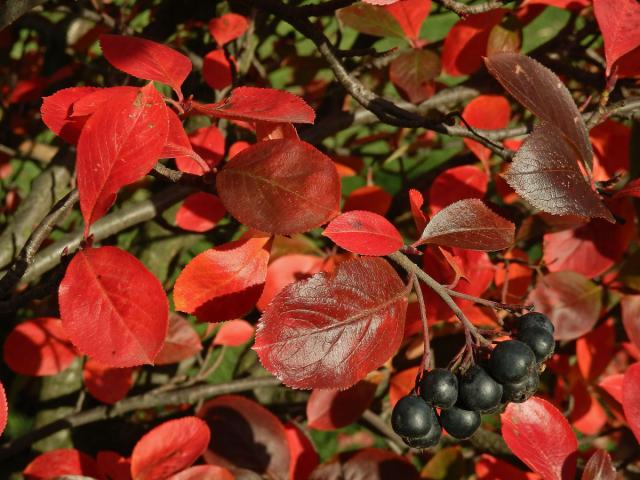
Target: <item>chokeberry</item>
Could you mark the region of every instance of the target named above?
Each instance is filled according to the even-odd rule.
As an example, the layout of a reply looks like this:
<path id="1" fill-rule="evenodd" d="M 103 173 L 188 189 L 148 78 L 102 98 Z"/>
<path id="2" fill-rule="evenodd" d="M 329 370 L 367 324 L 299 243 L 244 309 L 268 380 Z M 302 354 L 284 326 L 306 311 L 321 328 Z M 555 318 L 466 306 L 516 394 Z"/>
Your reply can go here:
<path id="1" fill-rule="evenodd" d="M 537 362 L 542 362 L 549 358 L 553 354 L 555 347 L 555 341 L 553 335 L 546 329 L 539 327 L 530 327 L 520 331 L 517 336 L 518 340 L 528 345 L 534 353 Z"/>
<path id="2" fill-rule="evenodd" d="M 458 439 L 462 439 L 469 438 L 479 428 L 481 421 L 481 417 L 480 412 L 462 409 L 455 407 L 440 411 L 440 424 L 450 435 Z"/>
<path id="3" fill-rule="evenodd" d="M 402 437 L 413 438 L 422 437 L 429 434 L 434 427 L 434 425 L 438 426 L 437 417 L 433 408 L 424 401 L 420 396 L 410 395 L 404 397 L 398 401 L 393 410 L 391 420 L 392 427 L 395 432 Z"/>
<path id="4" fill-rule="evenodd" d="M 470 410 L 475 410 L 481 412 L 491 410 L 500 404 L 502 393 L 502 386 L 492 378 L 482 367 L 475 365 L 468 370 L 462 377 L 459 382 L 459 403 L 461 407 Z"/>
<path id="5" fill-rule="evenodd" d="M 430 408 L 433 413 L 433 418 L 434 422 L 430 430 L 426 434 L 419 437 L 408 438 L 408 437 L 403 438 L 404 442 L 409 446 L 413 448 L 420 449 L 432 447 L 438 444 L 441 438 L 442 430 L 437 418 L 434 408 Z"/>
<path id="6" fill-rule="evenodd" d="M 535 367 L 536 362 L 536 358 L 531 348 L 526 344 L 517 340 L 509 340 L 498 343 L 492 352 L 489 363 L 489 370 L 492 376 L 501 383 L 513 382 L 517 382 L 525 378 L 530 371 Z"/>
<path id="7" fill-rule="evenodd" d="M 425 374 L 420 383 L 420 392 L 423 399 L 429 404 L 435 407 L 448 408 L 452 406 L 456 403 L 458 396 L 458 381 L 456 376 L 450 371 L 446 369 L 438 368 Z"/>
<path id="8" fill-rule="evenodd" d="M 553 324 L 547 316 L 541 313 L 537 312 L 530 312 L 520 317 L 518 326 L 519 330 L 523 330 L 532 327 L 539 327 L 543 328 L 553 335 L 555 329 Z"/>
<path id="9" fill-rule="evenodd" d="M 534 369 L 523 379 L 518 382 L 508 383 L 503 384 L 503 392 L 502 401 L 504 402 L 523 403 L 534 395 L 538 389 L 540 381 L 538 371 Z"/>

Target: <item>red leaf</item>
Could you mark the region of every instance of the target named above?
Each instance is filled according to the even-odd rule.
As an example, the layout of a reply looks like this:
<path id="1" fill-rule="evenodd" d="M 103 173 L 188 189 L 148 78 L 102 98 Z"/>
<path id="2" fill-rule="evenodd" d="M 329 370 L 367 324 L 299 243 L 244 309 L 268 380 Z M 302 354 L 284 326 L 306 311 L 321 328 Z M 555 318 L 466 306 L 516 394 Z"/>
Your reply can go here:
<path id="1" fill-rule="evenodd" d="M 266 88 L 246 87 L 238 87 L 231 92 L 231 96 L 218 103 L 210 104 L 202 104 L 194 103 L 194 109 L 205 115 L 221 118 L 250 121 L 261 121 L 283 123 L 313 123 L 315 116 L 313 109 L 301 98 L 288 92 Z"/>
<path id="2" fill-rule="evenodd" d="M 74 87 L 57 91 L 55 94 L 43 98 L 43 102 L 41 108 L 42 121 L 55 133 L 69 143 L 76 144 L 87 118 L 71 116 L 72 106 L 77 100 L 98 89 L 94 87 Z"/>
<path id="3" fill-rule="evenodd" d="M 239 319 L 235 319 L 224 323 L 217 332 L 213 342 L 214 345 L 237 346 L 244 344 L 252 338 L 255 330 L 253 326 L 245 320 Z"/>
<path id="4" fill-rule="evenodd" d="M 427 225 L 421 236 L 419 243 L 428 243 L 474 250 L 491 251 L 501 250 L 510 247 L 514 242 L 515 226 L 489 209 L 483 202 L 477 199 L 465 199 L 452 204 L 437 213 Z"/>
<path id="5" fill-rule="evenodd" d="M 624 374 L 615 374 L 604 378 L 600 381 L 598 385 L 603 389 L 613 398 L 621 404 L 622 404 L 623 400 L 623 390 Z"/>
<path id="6" fill-rule="evenodd" d="M 233 13 L 227 13 L 220 17 L 211 19 L 209 23 L 209 30 L 216 42 L 220 47 L 233 40 L 241 36 L 249 28 L 249 21 L 243 16 Z"/>
<path id="7" fill-rule="evenodd" d="M 97 453 L 96 460 L 99 479 L 112 480 L 130 480 L 132 479 L 130 471 L 130 460 L 113 451 L 101 451 Z"/>
<path id="8" fill-rule="evenodd" d="M 256 130 L 256 138 L 258 142 L 266 140 L 281 139 L 287 138 L 295 140 L 299 140 L 296 128 L 292 123 L 278 123 L 257 121 L 255 122 Z"/>
<path id="9" fill-rule="evenodd" d="M 0 434 L 1 436 L 6 427 L 8 419 L 8 404 L 5 390 L 3 385 L 0 381 Z"/>
<path id="10" fill-rule="evenodd" d="M 174 291 L 175 306 L 177 310 L 196 315 L 200 321 L 217 322 L 241 317 L 254 307 L 261 293 L 265 279 L 269 257 L 268 237 L 246 239 L 228 243 L 206 251 L 195 257 L 183 270 L 175 282 Z"/>
<path id="11" fill-rule="evenodd" d="M 460 200 L 471 198 L 482 198 L 486 194 L 488 183 L 488 175 L 480 169 L 473 166 L 465 165 L 445 170 L 436 177 L 427 193 L 430 210 L 433 215 L 445 207 Z"/>
<path id="12" fill-rule="evenodd" d="M 478 480 L 536 480 L 540 478 L 537 474 L 529 472 L 525 472 L 504 461 L 487 454 L 482 454 L 475 465 L 475 473 Z"/>
<path id="13" fill-rule="evenodd" d="M 178 210 L 176 214 L 176 225 L 186 230 L 196 232 L 204 232 L 213 229 L 216 225 L 226 214 L 226 210 L 218 197 L 212 194 L 204 192 L 198 192 L 188 196 Z"/>
<path id="14" fill-rule="evenodd" d="M 312 443 L 304 432 L 303 432 L 294 424 L 289 422 L 284 426 L 291 458 L 288 478 L 291 480 L 307 480 L 312 472 L 319 463 L 319 457 Z"/>
<path id="15" fill-rule="evenodd" d="M 475 128 L 491 130 L 504 128 L 508 126 L 510 117 L 510 106 L 508 101 L 505 97 L 498 95 L 480 95 L 467 104 L 463 111 L 462 115 L 468 124 Z M 481 160 L 487 171 L 490 171 L 488 161 L 492 154 L 490 149 L 471 139 L 464 138 L 465 145 Z"/>
<path id="16" fill-rule="evenodd" d="M 338 174 L 333 162 L 321 152 L 305 142 L 289 139 L 262 141 L 242 151 L 218 173 L 216 180 L 217 189 L 224 205 L 234 217 L 248 226 L 268 233 L 287 234 L 303 232 L 319 226 L 329 221 L 339 213 L 340 193 L 341 188 Z"/>
<path id="17" fill-rule="evenodd" d="M 95 461 L 91 457 L 84 453 L 74 449 L 56 449 L 44 453 L 35 458 L 25 469 L 23 472 L 27 480 L 47 480 L 65 475 L 83 475 L 93 477 L 97 477 L 97 467 Z"/>
<path id="18" fill-rule="evenodd" d="M 602 430 L 607 421 L 607 414 L 596 398 L 592 394 L 587 387 L 588 386 L 578 379 L 571 389 L 570 394 L 573 399 L 573 407 L 570 417 L 570 421 L 574 428 L 585 435 L 595 435 Z"/>
<path id="19" fill-rule="evenodd" d="M 589 133 L 595 156 L 593 168 L 593 176 L 594 180 L 599 181 L 607 180 L 617 174 L 622 174 L 628 172 L 630 168 L 630 153 L 631 129 L 625 125 L 609 119 L 592 128 Z"/>
<path id="20" fill-rule="evenodd" d="M 414 189 L 409 189 L 409 196 L 410 206 L 415 225 L 418 232 L 422 232 L 426 226 L 427 222 L 427 218 L 422 209 L 424 202 L 423 196 L 419 191 Z"/>
<path id="21" fill-rule="evenodd" d="M 615 194 L 615 197 L 631 197 L 640 198 L 640 179 L 636 179 L 631 181 Z"/>
<path id="22" fill-rule="evenodd" d="M 376 213 L 383 216 L 388 212 L 392 201 L 391 195 L 381 188 L 373 185 L 357 188 L 351 192 L 346 199 L 342 211 L 346 212 L 354 210 L 364 210 Z"/>
<path id="23" fill-rule="evenodd" d="M 306 411 L 309 427 L 317 430 L 328 431 L 339 429 L 357 421 L 364 412 L 372 403 L 376 390 L 376 384 L 368 381 L 362 380 L 346 390 L 336 390 L 314 389 L 307 402 Z"/>
<path id="24" fill-rule="evenodd" d="M 359 32 L 375 36 L 405 38 L 405 33 L 403 28 L 395 17 L 387 9 L 363 3 L 358 3 L 335 11 L 338 19 L 342 24 L 352 28 Z"/>
<path id="25" fill-rule="evenodd" d="M 116 97 L 113 101 L 108 102 L 87 120 L 79 139 L 77 158 L 77 179 L 81 210 L 85 221 L 85 235 L 89 233 L 89 227 L 107 211 L 113 203 L 119 189 L 142 178 L 153 166 L 159 157 L 165 144 L 168 132 L 168 118 L 167 109 L 161 96 L 151 83 L 138 91 Z"/>
<path id="26" fill-rule="evenodd" d="M 202 75 L 204 80 L 212 89 L 221 90 L 231 85 L 233 81 L 231 64 L 225 55 L 224 49 L 217 49 L 213 50 L 203 57 Z M 237 68 L 232 56 L 231 58 L 235 68 Z"/>
<path id="27" fill-rule="evenodd" d="M 94 91 L 80 98 L 71 105 L 70 113 L 71 117 L 86 117 L 91 115 L 97 111 L 102 106 L 117 97 L 137 94 L 140 88 L 131 86 L 115 86 L 117 87 L 99 88 L 95 88 Z"/>
<path id="28" fill-rule="evenodd" d="M 182 98 L 181 87 L 192 68 L 191 62 L 188 57 L 164 45 L 141 38 L 102 34 L 100 38 L 100 43 L 104 56 L 113 66 L 126 73 L 142 79 L 156 81 L 169 85 L 176 93 L 181 100 Z"/>
<path id="29" fill-rule="evenodd" d="M 133 385 L 133 368 L 111 368 L 91 358 L 85 363 L 83 370 L 83 382 L 89 393 L 95 398 L 104 403 L 113 404 L 125 397 Z"/>
<path id="30" fill-rule="evenodd" d="M 198 334 L 188 321 L 181 316 L 175 313 L 169 314 L 169 327 L 167 336 L 162 347 L 155 360 L 155 365 L 163 365 L 177 363 L 195 355 L 203 348 Z"/>
<path id="31" fill-rule="evenodd" d="M 171 476 L 168 480 L 234 480 L 236 477 L 226 468 L 214 465 L 197 465 Z"/>
<path id="32" fill-rule="evenodd" d="M 435 93 L 435 78 L 440 74 L 441 70 L 440 58 L 432 51 L 414 48 L 400 53 L 391 63 L 389 72 L 390 79 L 404 97 L 414 104 L 420 104 Z M 399 5 L 406 2 L 399 2 Z"/>
<path id="33" fill-rule="evenodd" d="M 605 450 L 597 449 L 591 456 L 584 469 L 581 480 L 617 480 L 616 470 L 613 466 L 610 455 Z"/>
<path id="34" fill-rule="evenodd" d="M 224 156 L 225 146 L 225 140 L 223 134 L 217 126 L 213 125 L 197 129 L 188 136 L 188 143 L 193 146 L 193 150 L 212 168 L 218 165 Z M 176 157 L 176 166 L 182 171 L 193 174 L 202 175 L 203 173 L 202 167 L 189 156 Z"/>
<path id="35" fill-rule="evenodd" d="M 287 480 L 291 460 L 285 430 L 278 418 L 259 404 L 243 397 L 234 395 L 227 395 L 210 400 L 202 406 L 197 415 L 205 420 L 214 434 L 204 455 L 207 462 L 227 467 L 235 473 L 239 469 L 251 470 L 268 478 Z"/>
<path id="36" fill-rule="evenodd" d="M 415 468 L 408 459 L 390 451 L 374 448 L 366 448 L 359 451 L 343 464 L 344 479 L 365 480 L 418 480 L 420 477 Z"/>
<path id="37" fill-rule="evenodd" d="M 63 327 L 73 344 L 82 352 L 111 367 L 128 367 L 152 362 L 160 350 L 166 336 L 168 323 L 168 302 L 161 284 L 134 256 L 115 247 L 105 247 L 85 249 L 75 254 L 68 267 L 59 288 L 59 304 Z"/>
<path id="38" fill-rule="evenodd" d="M 525 0 L 522 4 L 523 7 L 527 5 L 546 5 L 553 6 L 559 8 L 565 9 L 580 10 L 590 5 L 590 0 Z"/>
<path id="39" fill-rule="evenodd" d="M 431 8 L 431 0 L 403 0 L 384 7 L 399 23 L 405 35 L 412 43 L 416 43 L 420 35 L 421 26 L 429 15 Z"/>
<path id="40" fill-rule="evenodd" d="M 160 158 L 176 158 L 176 164 L 180 170 L 180 162 L 193 163 L 193 170 L 187 173 L 202 174 L 202 168 L 192 159 L 195 155 L 188 137 L 184 129 L 182 122 L 176 113 L 167 107 L 168 123 L 168 132 L 166 142 L 160 155 Z M 183 152 L 189 152 L 186 156 Z"/>
<path id="41" fill-rule="evenodd" d="M 604 39 L 605 53 L 607 64 L 606 75 L 610 76 L 614 66 L 620 59 L 640 46 L 640 31 L 637 27 L 640 22 L 640 5 L 634 0 L 620 0 L 616 2 L 611 2 L 607 0 L 593 0 L 594 13 Z"/>
<path id="42" fill-rule="evenodd" d="M 506 294 L 505 302 L 509 303 L 522 303 L 529 290 L 533 273 L 531 267 L 515 262 L 508 262 L 504 261 L 496 266 L 494 282 L 497 290 Z M 504 255 L 506 259 L 518 259 L 527 262 L 529 261 L 527 254 L 521 250 L 513 249 Z"/>
<path id="43" fill-rule="evenodd" d="M 133 450 L 131 457 L 131 474 L 135 480 L 162 480 L 188 467 L 195 462 L 206 449 L 211 436 L 209 426 L 199 418 L 192 416 L 167 421 L 148 432 L 138 441 Z"/>
<path id="44" fill-rule="evenodd" d="M 573 340 L 584 335 L 592 330 L 599 317 L 602 304 L 601 296 L 602 288 L 580 274 L 566 271 L 548 274 L 539 280 L 535 289 L 529 294 L 529 301 L 534 304 L 537 310 L 549 316 L 555 327 L 555 339 L 560 340 Z"/>
<path id="45" fill-rule="evenodd" d="M 395 252 L 404 245 L 402 237 L 396 228 L 385 218 L 375 213 L 364 211 L 351 211 L 340 215 L 329 223 L 322 235 L 329 238 L 339 246 L 351 252 L 363 255 L 382 256 Z"/>
<path id="46" fill-rule="evenodd" d="M 298 388 L 348 388 L 390 358 L 397 350 L 402 340 L 407 303 L 405 286 L 395 271 L 385 260 L 377 258 L 360 258 L 340 263 L 332 273 L 319 273 L 310 278 L 288 286 L 277 295 L 265 310 L 258 328 L 254 349 L 258 354 L 263 365 L 287 385 Z"/>
<path id="47" fill-rule="evenodd" d="M 576 341 L 576 351 L 578 367 L 584 379 L 588 382 L 592 382 L 603 373 L 614 355 L 615 349 L 615 332 L 613 318 L 608 320 Z"/>
<path id="48" fill-rule="evenodd" d="M 3 349 L 4 361 L 13 371 L 24 375 L 39 376 L 55 375 L 69 367 L 77 355 L 62 327 L 60 320 L 53 318 L 36 318 L 19 323 L 6 338 Z"/>
<path id="49" fill-rule="evenodd" d="M 415 387 L 416 379 L 420 369 L 419 367 L 412 367 L 397 373 L 391 377 L 389 392 L 390 405 L 393 407 L 401 398 L 412 392 Z"/>
<path id="50" fill-rule="evenodd" d="M 629 339 L 636 347 L 640 349 L 640 295 L 626 295 L 621 299 L 622 317 L 623 325 Z"/>
<path id="51" fill-rule="evenodd" d="M 487 12 L 469 16 L 461 20 L 453 26 L 445 39 L 442 52 L 442 63 L 443 69 L 447 74 L 455 76 L 471 74 L 480 68 L 482 64 L 482 58 L 487 52 L 487 45 L 492 28 L 500 23 L 507 9 L 496 9 Z"/>
<path id="52" fill-rule="evenodd" d="M 542 475 L 545 480 L 568 480 L 574 478 L 576 469 L 577 447 L 577 440 L 569 424 L 562 414 L 550 403 L 535 396 L 523 404 L 510 403 L 502 417 L 502 434 L 505 441 L 514 454 L 534 471 Z"/>
<path id="53" fill-rule="evenodd" d="M 625 417 L 630 428 L 639 442 L 640 440 L 640 364 L 637 363 L 630 366 L 625 373 L 623 381 L 622 403 Z"/>

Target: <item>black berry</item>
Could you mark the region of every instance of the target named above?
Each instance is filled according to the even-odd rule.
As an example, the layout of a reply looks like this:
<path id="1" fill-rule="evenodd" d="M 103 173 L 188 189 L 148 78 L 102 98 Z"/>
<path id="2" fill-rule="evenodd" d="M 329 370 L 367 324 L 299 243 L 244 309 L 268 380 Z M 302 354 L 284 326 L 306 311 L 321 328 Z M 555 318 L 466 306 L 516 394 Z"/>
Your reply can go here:
<path id="1" fill-rule="evenodd" d="M 520 331 L 517 336 L 518 340 L 528 345 L 534 353 L 536 358 L 537 362 L 542 362 L 549 358 L 553 354 L 555 347 L 555 341 L 553 335 L 546 329 L 539 327 L 530 327 Z"/>
<path id="2" fill-rule="evenodd" d="M 481 421 L 481 415 L 476 411 L 465 410 L 457 407 L 453 407 L 440 412 L 440 424 L 450 435 L 458 439 L 462 439 L 469 438 L 479 428 Z"/>
<path id="3" fill-rule="evenodd" d="M 555 330 L 553 324 L 547 316 L 541 313 L 537 312 L 530 312 L 520 317 L 519 322 L 519 330 L 522 330 L 533 327 L 539 327 L 543 328 L 549 332 L 549 333 L 553 334 Z"/>
<path id="4" fill-rule="evenodd" d="M 504 402 L 523 403 L 534 395 L 538 389 L 540 381 L 538 371 L 533 369 L 525 378 L 518 382 L 512 383 L 507 383 L 503 384 L 503 392 L 502 401 Z"/>
<path id="5" fill-rule="evenodd" d="M 429 404 L 435 407 L 446 408 L 452 407 L 456 403 L 458 396 L 458 382 L 457 378 L 453 373 L 446 369 L 438 368 L 426 373 L 420 383 L 420 392 L 423 399 Z"/>
<path id="6" fill-rule="evenodd" d="M 536 362 L 536 358 L 531 348 L 526 344 L 517 340 L 507 340 L 496 345 L 491 355 L 489 363 L 489 370 L 492 376 L 501 383 L 513 382 L 517 382 L 525 378 L 530 371 L 535 367 Z"/>
<path id="7" fill-rule="evenodd" d="M 395 406 L 392 413 L 391 422 L 393 430 L 401 437 L 410 438 L 415 438 L 422 437 L 429 434 L 434 427 L 439 425 L 437 419 L 434 409 L 425 402 L 421 397 L 410 395 L 402 398 Z"/>
<path id="8" fill-rule="evenodd" d="M 481 412 L 491 410 L 499 405 L 502 397 L 502 386 L 492 378 L 482 367 L 475 365 L 469 369 L 459 381 L 459 403 L 461 407 L 470 410 L 475 410 Z"/>
<path id="9" fill-rule="evenodd" d="M 437 418 L 434 408 L 430 408 L 433 413 L 433 420 L 434 422 L 431 429 L 424 435 L 419 437 L 409 438 L 403 438 L 404 442 L 409 446 L 413 448 L 420 449 L 432 447 L 437 445 L 441 438 L 442 430 Z"/>

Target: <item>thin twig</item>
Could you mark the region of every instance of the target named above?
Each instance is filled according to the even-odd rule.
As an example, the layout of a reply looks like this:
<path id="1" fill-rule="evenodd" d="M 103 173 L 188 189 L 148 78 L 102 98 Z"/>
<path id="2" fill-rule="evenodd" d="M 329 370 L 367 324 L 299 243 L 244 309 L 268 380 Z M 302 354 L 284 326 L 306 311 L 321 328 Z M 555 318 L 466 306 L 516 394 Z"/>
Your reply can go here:
<path id="1" fill-rule="evenodd" d="M 435 0 L 435 2 L 440 4 L 445 8 L 455 13 L 460 17 L 464 18 L 470 15 L 487 12 L 493 10 L 503 7 L 507 1 L 499 0 L 489 0 L 483 3 L 473 5 L 469 5 L 455 0 Z"/>
<path id="2" fill-rule="evenodd" d="M 494 309 L 499 309 L 509 311 L 513 313 L 517 313 L 523 310 L 531 310 L 534 305 L 526 304 L 513 304 L 503 303 L 485 299 L 460 292 L 447 288 L 446 287 L 447 292 L 452 296 L 490 307 Z"/>
<path id="3" fill-rule="evenodd" d="M 429 370 L 431 358 L 430 341 L 428 321 L 424 299 L 419 281 L 416 275 L 413 275 L 414 290 L 415 290 L 418 302 L 423 330 L 424 350 L 419 377 L 422 377 L 425 371 Z"/>

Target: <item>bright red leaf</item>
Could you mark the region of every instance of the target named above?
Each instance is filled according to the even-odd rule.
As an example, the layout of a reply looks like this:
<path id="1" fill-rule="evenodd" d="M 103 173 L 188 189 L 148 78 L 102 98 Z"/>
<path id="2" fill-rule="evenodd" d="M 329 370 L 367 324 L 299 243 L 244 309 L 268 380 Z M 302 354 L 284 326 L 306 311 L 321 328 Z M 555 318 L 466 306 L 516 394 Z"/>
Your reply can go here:
<path id="1" fill-rule="evenodd" d="M 623 381 L 622 403 L 625 417 L 630 428 L 639 442 L 640 440 L 640 364 L 637 363 L 630 366 L 625 373 Z"/>
<path id="2" fill-rule="evenodd" d="M 74 449 L 58 449 L 48 451 L 38 456 L 23 470 L 26 480 L 47 480 L 65 475 L 83 475 L 93 477 L 97 477 L 97 467 L 94 459 L 84 453 Z"/>
<path id="3" fill-rule="evenodd" d="M 506 443 L 516 456 L 546 480 L 564 480 L 573 479 L 575 475 L 578 443 L 576 437 L 569 424 L 560 411 L 547 401 L 534 396 L 525 403 L 518 404 L 512 403 L 508 405 L 505 413 L 501 415 L 502 421 L 502 434 Z"/>
<path id="4" fill-rule="evenodd" d="M 211 435 L 209 428 L 206 423 L 199 418 L 193 416 L 167 421 L 156 427 L 144 435 L 136 444 L 131 454 L 131 473 L 134 480 L 163 480 L 193 464 L 207 448 Z"/>
<path id="5" fill-rule="evenodd" d="M 623 394 L 624 374 L 616 374 L 605 377 L 601 380 L 598 385 L 603 389 L 613 398 L 621 404 L 622 404 L 623 400 Z"/>
<path id="6" fill-rule="evenodd" d="M 168 328 L 168 302 L 162 285 L 134 256 L 116 247 L 107 246 L 82 250 L 75 254 L 68 267 L 59 288 L 59 304 L 63 327 L 73 344 L 82 352 L 111 367 L 127 367 L 153 363 L 154 359 L 162 347 Z"/>
<path id="7" fill-rule="evenodd" d="M 3 349 L 4 361 L 13 371 L 24 375 L 39 376 L 54 375 L 68 368 L 77 356 L 62 326 L 62 322 L 55 318 L 42 317 L 25 321 L 19 324 L 10 332 L 5 341 Z"/>
<path id="8" fill-rule="evenodd" d="M 581 480 L 617 480 L 616 470 L 613 466 L 610 455 L 605 450 L 597 449 L 591 456 L 585 466 Z"/>
<path id="9" fill-rule="evenodd" d="M 416 45 L 420 34 L 421 26 L 429 15 L 431 8 L 431 0 L 403 0 L 384 7 L 399 23 L 407 39 Z"/>
<path id="10" fill-rule="evenodd" d="M 265 310 L 258 328 L 254 348 L 264 366 L 287 385 L 299 388 L 347 388 L 363 378 L 370 371 L 377 368 L 396 352 L 402 340 L 407 303 L 406 288 L 397 273 L 385 260 L 378 258 L 360 258 L 340 263 L 332 273 L 319 273 L 308 279 L 289 285 L 278 294 Z"/>
<path id="11" fill-rule="evenodd" d="M 570 390 L 570 394 L 573 400 L 572 408 L 569 420 L 574 428 L 585 435 L 594 435 L 601 431 L 607 422 L 608 418 L 606 412 L 584 382 L 577 380 Z"/>
<path id="12" fill-rule="evenodd" d="M 305 142 L 291 139 L 281 139 L 260 142 L 242 151 L 217 174 L 216 183 L 219 195 L 224 205 L 234 217 L 250 227 L 270 233 L 285 234 L 303 232 L 319 226 L 329 221 L 339 213 L 340 192 L 341 188 L 338 173 L 332 161 L 321 152 Z"/>
<path id="13" fill-rule="evenodd" d="M 462 115 L 468 124 L 475 128 L 489 130 L 506 128 L 508 126 L 510 117 L 510 106 L 508 101 L 505 97 L 498 95 L 480 95 L 467 104 L 463 111 Z M 464 138 L 465 145 L 481 160 L 487 171 L 490 171 L 488 161 L 492 154 L 491 150 L 477 142 L 468 138 Z"/>
<path id="14" fill-rule="evenodd" d="M 8 404 L 5 390 L 1 381 L 0 383 L 0 434 L 1 436 L 6 427 L 8 419 Z"/>
<path id="15" fill-rule="evenodd" d="M 306 413 L 309 427 L 317 430 L 330 431 L 344 427 L 358 420 L 363 413 L 372 403 L 376 390 L 377 384 L 363 380 L 345 390 L 314 389 L 307 402 Z"/>
<path id="16" fill-rule="evenodd" d="M 640 6 L 636 0 L 620 0 L 613 2 L 606 0 L 593 0 L 594 13 L 604 39 L 605 53 L 607 64 L 606 72 L 607 76 L 611 75 L 614 65 L 626 55 L 640 47 L 640 31 L 637 27 L 640 22 Z"/>
<path id="17" fill-rule="evenodd" d="M 132 86 L 115 86 L 106 88 L 93 88 L 94 91 L 87 94 L 76 100 L 72 105 L 70 110 L 70 114 L 73 118 L 90 116 L 94 113 L 102 106 L 120 96 L 124 96 L 136 94 L 140 88 Z"/>
<path id="18" fill-rule="evenodd" d="M 241 36 L 249 28 L 249 21 L 244 17 L 238 14 L 232 13 L 227 13 L 219 17 L 211 19 L 209 23 L 209 30 L 216 42 L 220 47 L 231 41 L 232 41 Z"/>
<path id="19" fill-rule="evenodd" d="M 319 456 L 310 440 L 304 432 L 293 423 L 289 422 L 284 426 L 287 439 L 291 460 L 288 479 L 293 480 L 307 480 L 312 471 L 316 468 L 319 463 Z"/>
<path id="20" fill-rule="evenodd" d="M 578 367 L 583 377 L 587 382 L 591 382 L 597 379 L 605 370 L 614 355 L 615 349 L 615 331 L 613 319 L 608 320 L 576 341 L 576 351 Z"/>
<path id="21" fill-rule="evenodd" d="M 509 262 L 505 261 L 496 265 L 494 282 L 497 290 L 502 293 L 503 291 L 506 296 L 505 301 L 508 303 L 522 303 L 528 292 L 534 270 L 528 266 L 519 262 Z M 512 249 L 505 255 L 505 259 L 513 259 L 528 262 L 529 258 L 525 252 L 516 249 Z"/>
<path id="22" fill-rule="evenodd" d="M 621 299 L 622 317 L 623 325 L 629 339 L 636 347 L 640 349 L 640 295 L 626 295 Z"/>
<path id="23" fill-rule="evenodd" d="M 172 312 L 169 316 L 169 326 L 168 333 L 163 345 L 154 362 L 157 365 L 163 365 L 177 363 L 195 355 L 203 348 L 198 334 L 188 321 L 180 315 Z"/>
<path id="24" fill-rule="evenodd" d="M 171 476 L 168 480 L 234 480 L 236 477 L 227 469 L 223 467 L 215 465 L 196 465 Z"/>
<path id="25" fill-rule="evenodd" d="M 73 87 L 59 90 L 53 95 L 43 98 L 43 102 L 41 108 L 42 121 L 55 133 L 69 143 L 76 144 L 80 135 L 82 129 L 87 119 L 86 117 L 71 117 L 73 103 L 98 89 L 94 87 Z"/>
<path id="26" fill-rule="evenodd" d="M 432 214 L 436 213 L 445 207 L 460 200 L 471 198 L 482 198 L 486 194 L 488 186 L 488 177 L 486 173 L 477 167 L 468 165 L 465 165 L 445 170 L 436 177 L 428 191 L 426 192 L 429 202 L 429 207 Z"/>
<path id="27" fill-rule="evenodd" d="M 382 256 L 395 252 L 404 245 L 402 237 L 396 228 L 385 218 L 375 213 L 364 211 L 352 211 L 342 214 L 331 221 L 322 234 L 329 238 L 341 247 L 349 251 L 363 255 Z"/>
<path id="28" fill-rule="evenodd" d="M 164 45 L 155 42 L 140 38 L 124 36 L 102 34 L 100 38 L 100 43 L 104 56 L 113 66 L 126 73 L 142 79 L 156 81 L 169 85 L 175 91 L 179 98 L 182 98 L 181 87 L 193 67 L 188 57 Z"/>
<path id="29" fill-rule="evenodd" d="M 213 50 L 203 57 L 202 75 L 204 80 L 212 89 L 221 90 L 231 85 L 233 80 L 231 63 L 225 55 L 224 49 L 217 49 Z M 234 68 L 236 68 L 234 57 L 230 57 L 232 62 L 234 63 Z"/>
<path id="30" fill-rule="evenodd" d="M 113 404 L 125 397 L 133 385 L 133 368 L 111 368 L 90 357 L 85 364 L 83 370 L 83 382 L 89 393 L 95 398 L 104 403 Z"/>
<path id="31" fill-rule="evenodd" d="M 253 326 L 245 320 L 239 319 L 230 320 L 221 325 L 220 329 L 217 332 L 213 341 L 213 345 L 238 346 L 244 344 L 252 338 L 255 330 Z"/>
<path id="32" fill-rule="evenodd" d="M 177 310 L 196 315 L 200 321 L 217 322 L 241 317 L 254 307 L 261 293 L 265 279 L 269 257 L 269 237 L 258 237 L 231 242 L 203 252 L 190 261 L 175 282 L 174 291 L 175 306 Z"/>
<path id="33" fill-rule="evenodd" d="M 572 9 L 579 10 L 590 5 L 590 0 L 525 0 L 522 4 L 522 6 L 531 5 L 547 5 L 565 9 Z"/>
<path id="34" fill-rule="evenodd" d="M 475 473 L 478 480 L 537 480 L 540 478 L 537 474 L 529 472 L 525 472 L 504 461 L 487 454 L 482 454 L 479 459 L 475 464 Z"/>
<path id="35" fill-rule="evenodd" d="M 410 206 L 415 225 L 418 232 L 422 232 L 427 224 L 427 218 L 422 209 L 424 203 L 424 199 L 422 195 L 419 191 L 414 189 L 409 189 L 409 198 Z"/>
<path id="36" fill-rule="evenodd" d="M 219 128 L 214 125 L 197 129 L 188 136 L 188 142 L 196 153 L 203 159 L 210 168 L 217 166 L 224 156 L 225 146 L 225 139 Z M 193 174 L 202 175 L 203 171 L 201 166 L 189 156 L 181 156 L 176 158 L 176 166 L 182 171 Z"/>
<path id="37" fill-rule="evenodd" d="M 416 378 L 419 372 L 420 367 L 413 367 L 399 372 L 392 376 L 390 381 L 389 392 L 390 403 L 392 407 L 403 397 L 409 394 L 415 388 Z"/>
<path id="38" fill-rule="evenodd" d="M 360 187 L 352 191 L 347 197 L 342 210 L 346 212 L 354 210 L 364 210 L 376 213 L 383 216 L 388 212 L 392 201 L 392 196 L 380 187 L 373 185 Z"/>
<path id="39" fill-rule="evenodd" d="M 118 96 L 112 101 L 106 103 L 88 119 L 79 138 L 77 158 L 77 180 L 81 209 L 85 223 L 85 237 L 91 224 L 104 215 L 114 202 L 118 191 L 122 187 L 138 180 L 148 173 L 156 162 L 164 147 L 168 133 L 168 113 L 161 96 L 151 83 L 138 91 Z"/>
<path id="40" fill-rule="evenodd" d="M 595 181 L 600 181 L 607 180 L 617 174 L 623 174 L 628 172 L 630 168 L 630 158 L 631 130 L 627 125 L 608 119 L 590 130 L 589 134 L 595 156 L 593 168 L 593 177 Z"/>
<path id="41" fill-rule="evenodd" d="M 188 196 L 178 210 L 176 214 L 176 225 L 186 230 L 196 232 L 204 232 L 213 229 L 216 225 L 226 214 L 226 210 L 218 197 L 212 194 L 204 192 L 198 192 Z"/>

